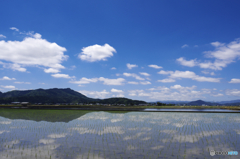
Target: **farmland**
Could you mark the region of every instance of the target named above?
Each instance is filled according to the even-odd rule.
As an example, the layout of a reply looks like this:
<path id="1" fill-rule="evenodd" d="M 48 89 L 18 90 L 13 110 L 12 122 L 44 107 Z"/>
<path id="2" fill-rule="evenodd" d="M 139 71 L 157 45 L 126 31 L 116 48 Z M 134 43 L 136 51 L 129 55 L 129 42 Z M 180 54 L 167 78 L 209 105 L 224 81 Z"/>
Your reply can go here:
<path id="1" fill-rule="evenodd" d="M 83 159 L 90 158 L 88 159 L 137 158 L 155 159 L 158 158 L 210 158 L 209 150 L 222 151 L 240 151 L 240 117 L 238 113 L 226 113 L 222 114 L 214 113 L 189 113 L 157 112 L 142 112 L 98 111 L 62 110 L 46 110 L 42 111 L 36 110 L 24 110 L 0 109 L 0 154 L 3 159 L 22 158 L 33 158 L 52 159 L 56 158 L 67 159 L 78 158 Z M 213 156 L 212 158 L 229 158 L 230 156 Z M 239 156 L 231 156 L 233 159 Z M 75 116 L 70 119 L 69 116 Z"/>

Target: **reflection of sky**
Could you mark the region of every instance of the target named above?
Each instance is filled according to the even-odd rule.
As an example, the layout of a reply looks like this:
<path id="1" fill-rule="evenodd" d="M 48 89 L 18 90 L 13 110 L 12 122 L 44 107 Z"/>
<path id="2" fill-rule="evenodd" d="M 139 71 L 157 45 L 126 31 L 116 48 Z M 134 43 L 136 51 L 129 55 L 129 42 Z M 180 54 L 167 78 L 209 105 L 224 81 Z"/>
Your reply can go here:
<path id="1" fill-rule="evenodd" d="M 0 117 L 0 141 L 1 139 L 0 152 L 1 158 L 17 158 L 21 157 L 30 158 L 51 158 L 87 158 L 145 158 L 158 158 L 158 156 L 165 156 L 165 158 L 183 158 L 184 154 L 188 158 L 208 158 L 209 154 L 208 149 L 221 150 L 239 150 L 240 134 L 239 124 L 240 118 L 238 114 L 231 114 L 226 113 L 222 114 L 210 113 L 192 113 L 148 112 L 131 112 L 123 114 L 119 113 L 97 112 L 92 112 L 84 115 L 77 119 L 67 123 L 61 122 L 57 122 L 53 123 L 44 121 L 38 122 L 27 120 L 10 120 L 6 118 Z"/>

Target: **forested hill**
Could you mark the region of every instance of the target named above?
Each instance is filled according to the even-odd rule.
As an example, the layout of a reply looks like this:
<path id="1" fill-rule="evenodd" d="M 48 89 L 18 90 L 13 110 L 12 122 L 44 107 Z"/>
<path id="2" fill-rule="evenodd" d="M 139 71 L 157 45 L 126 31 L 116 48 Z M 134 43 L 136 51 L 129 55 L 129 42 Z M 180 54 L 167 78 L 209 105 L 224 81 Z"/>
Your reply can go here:
<path id="1" fill-rule="evenodd" d="M 22 102 L 39 103 L 101 103 L 112 104 L 116 103 L 121 104 L 143 104 L 147 103 L 143 101 L 133 100 L 125 98 L 119 98 L 99 99 L 90 98 L 80 93 L 69 88 L 64 89 L 54 88 L 53 89 L 49 89 L 23 90 L 24 91 L 17 90 L 11 91 L 4 93 L 0 92 L 0 103 Z"/>

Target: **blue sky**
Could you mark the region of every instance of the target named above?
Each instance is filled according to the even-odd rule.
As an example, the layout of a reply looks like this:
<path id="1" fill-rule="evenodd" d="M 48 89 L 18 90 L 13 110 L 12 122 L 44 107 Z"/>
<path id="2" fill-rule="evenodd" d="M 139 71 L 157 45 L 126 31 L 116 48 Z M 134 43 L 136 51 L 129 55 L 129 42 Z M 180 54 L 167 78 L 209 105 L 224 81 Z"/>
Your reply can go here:
<path id="1" fill-rule="evenodd" d="M 238 18 L 240 14 L 240 2 L 223 0 L 211 1 L 200 0 L 192 1 L 188 0 L 158 1 L 141 1 L 109 0 L 95 1 L 91 0 L 85 1 L 54 1 L 26 1 L 22 2 L 15 0 L 2 2 L 0 6 L 0 92 L 15 90 L 61 88 L 69 88 L 94 98 L 124 97 L 146 101 L 169 100 L 195 100 L 200 99 L 210 101 L 216 101 L 240 99 L 240 76 L 239 72 L 240 64 L 240 22 Z"/>

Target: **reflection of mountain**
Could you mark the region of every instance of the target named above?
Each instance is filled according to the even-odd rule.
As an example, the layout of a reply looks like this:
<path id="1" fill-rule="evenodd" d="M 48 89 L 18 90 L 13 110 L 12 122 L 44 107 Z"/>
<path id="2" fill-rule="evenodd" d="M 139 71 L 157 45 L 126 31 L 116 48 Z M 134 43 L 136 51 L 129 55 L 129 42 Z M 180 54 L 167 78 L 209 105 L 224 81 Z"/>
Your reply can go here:
<path id="1" fill-rule="evenodd" d="M 69 122 L 82 116 L 86 114 L 92 112 L 83 110 L 79 111 L 80 110 L 42 110 L 16 109 L 1 109 L 0 112 L 0 116 L 11 119 L 20 119 L 38 121 L 57 122 Z"/>

